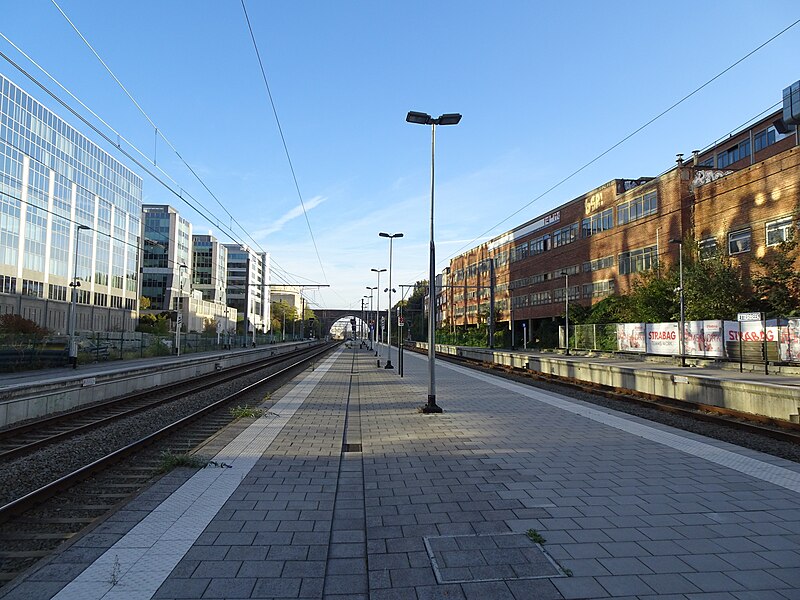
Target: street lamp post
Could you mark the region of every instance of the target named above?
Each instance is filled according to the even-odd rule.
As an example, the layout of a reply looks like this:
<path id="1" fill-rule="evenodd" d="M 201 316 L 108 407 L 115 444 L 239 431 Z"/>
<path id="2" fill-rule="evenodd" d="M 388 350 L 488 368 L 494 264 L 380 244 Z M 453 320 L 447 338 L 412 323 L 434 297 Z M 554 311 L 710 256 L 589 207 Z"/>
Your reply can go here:
<path id="1" fill-rule="evenodd" d="M 75 239 L 75 251 L 73 275 L 73 281 L 68 285 L 72 288 L 71 295 L 71 301 L 69 317 L 69 330 L 68 334 L 69 340 L 69 360 L 75 370 L 77 367 L 77 341 L 75 337 L 76 319 L 77 287 L 80 287 L 77 270 L 79 240 L 81 231 L 90 229 L 90 227 L 83 225 L 77 225 Z"/>
<path id="2" fill-rule="evenodd" d="M 565 277 L 565 342 L 565 354 L 569 356 L 569 273 L 565 271 L 561 271 L 561 275 Z"/>
<path id="3" fill-rule="evenodd" d="M 684 293 L 684 289 L 682 255 L 682 240 L 673 238 L 669 240 L 669 243 L 679 245 L 679 287 L 677 291 L 679 291 L 680 313 L 680 328 L 679 335 L 681 366 L 686 367 L 685 354 L 685 314 Z"/>
<path id="4" fill-rule="evenodd" d="M 382 341 L 381 330 L 379 319 L 380 315 L 380 274 L 386 271 L 386 269 L 377 269 L 373 268 L 370 270 L 377 273 L 377 281 L 376 294 L 377 298 L 376 305 L 376 327 L 378 334 L 378 344 L 376 347 L 375 351 L 377 359 L 377 366 L 380 367 L 380 342 Z"/>
<path id="5" fill-rule="evenodd" d="M 179 267 L 179 292 L 176 304 L 177 311 L 176 324 L 176 352 L 177 356 L 180 356 L 180 336 L 183 319 L 183 269 L 188 269 L 187 265 L 181 264 Z"/>
<path id="6" fill-rule="evenodd" d="M 403 233 L 399 233 L 391 234 L 380 231 L 379 236 L 384 237 L 389 239 L 389 275 L 388 298 L 387 315 L 388 319 L 387 340 L 388 344 L 387 351 L 387 361 L 385 367 L 387 369 L 392 369 L 393 367 L 391 360 L 391 314 L 392 306 L 391 302 L 392 286 L 392 249 L 393 239 L 403 237 Z"/>
<path id="7" fill-rule="evenodd" d="M 429 382 L 427 404 L 422 407 L 422 412 L 427 414 L 434 413 L 441 413 L 442 409 L 436 403 L 435 380 L 435 260 L 434 225 L 435 138 L 436 125 L 457 125 L 463 117 L 457 113 L 444 114 L 435 119 L 426 113 L 411 111 L 407 113 L 406 121 L 414 124 L 431 125 L 431 200 L 430 233 L 429 280 L 429 312 L 428 335 L 428 360 Z"/>
<path id="8" fill-rule="evenodd" d="M 370 314 L 374 313 L 373 312 L 373 290 L 377 290 L 379 288 L 375 287 L 366 286 L 366 289 L 370 290 Z M 370 350 L 371 352 L 374 348 L 375 327 L 370 332 Z M 377 328 L 377 316 L 374 322 Z"/>

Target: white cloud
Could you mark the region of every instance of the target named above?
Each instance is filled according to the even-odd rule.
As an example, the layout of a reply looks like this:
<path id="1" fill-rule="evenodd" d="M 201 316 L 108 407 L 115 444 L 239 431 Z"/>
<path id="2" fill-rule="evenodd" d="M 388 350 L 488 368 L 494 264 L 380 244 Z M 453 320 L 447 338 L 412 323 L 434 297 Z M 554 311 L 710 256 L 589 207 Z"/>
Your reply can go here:
<path id="1" fill-rule="evenodd" d="M 261 239 L 282 230 L 287 223 L 303 215 L 304 213 L 304 208 L 301 203 L 285 213 L 266 228 L 257 230 L 253 234 L 254 237 Z M 310 211 L 324 202 L 327 198 L 320 196 L 316 196 L 304 202 L 306 212 Z"/>

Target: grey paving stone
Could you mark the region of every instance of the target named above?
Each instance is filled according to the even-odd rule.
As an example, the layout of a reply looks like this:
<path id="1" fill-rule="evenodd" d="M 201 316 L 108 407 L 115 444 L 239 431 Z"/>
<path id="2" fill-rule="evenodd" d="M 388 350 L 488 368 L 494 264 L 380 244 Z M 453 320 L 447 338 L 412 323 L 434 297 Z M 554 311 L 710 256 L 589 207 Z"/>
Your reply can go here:
<path id="1" fill-rule="evenodd" d="M 324 578 L 324 595 L 337 594 L 343 595 L 350 594 L 368 594 L 368 579 L 366 574 L 361 575 L 355 574 L 350 574 L 346 575 L 329 575 Z"/>
<path id="2" fill-rule="evenodd" d="M 560 578 L 556 578 L 551 580 L 553 584 L 563 596 L 566 600 L 572 600 L 592 598 L 604 598 L 610 596 L 609 592 L 602 586 L 598 582 L 594 577 L 579 577 Z"/>
<path id="3" fill-rule="evenodd" d="M 258 578 L 251 593 L 251 598 L 297 598 L 300 594 L 302 580 L 298 578 L 275 578 L 265 577 L 263 578 Z"/>
<path id="4" fill-rule="evenodd" d="M 202 598 L 210 583 L 210 579 L 179 579 L 170 579 L 164 582 L 155 593 L 154 598 L 189 598 L 193 599 Z"/>
<path id="5" fill-rule="evenodd" d="M 621 595 L 643 595 L 657 593 L 653 589 L 644 582 L 639 576 L 630 575 L 628 576 L 599 576 L 594 579 L 610 594 L 616 596 Z"/>
<path id="6" fill-rule="evenodd" d="M 467 600 L 515 600 L 513 593 L 504 582 L 486 582 L 484 583 L 468 583 L 462 584 L 462 588 L 464 595 Z"/>

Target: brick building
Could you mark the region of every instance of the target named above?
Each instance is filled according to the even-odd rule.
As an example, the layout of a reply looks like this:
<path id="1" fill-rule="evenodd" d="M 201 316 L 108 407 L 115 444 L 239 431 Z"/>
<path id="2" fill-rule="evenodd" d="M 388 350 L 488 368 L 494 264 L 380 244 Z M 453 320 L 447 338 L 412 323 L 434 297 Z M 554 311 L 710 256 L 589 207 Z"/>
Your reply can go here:
<path id="1" fill-rule="evenodd" d="M 668 267 L 678 260 L 679 245 L 669 243 L 669 239 L 698 240 L 703 256 L 719 250 L 728 252 L 749 278 L 751 257 L 763 255 L 765 248 L 785 239 L 796 220 L 793 216 L 799 202 L 800 150 L 797 131 L 783 124 L 779 111 L 728 137 L 685 162 L 680 154 L 674 167 L 658 177 L 613 180 L 452 259 L 440 300 L 443 327 L 468 327 L 487 322 L 493 294 L 497 329 L 509 329 L 512 319 L 518 332 L 525 323 L 529 331 L 544 322 L 563 318 L 567 293 L 571 303 L 589 306 L 611 294 L 629 292 L 637 274 L 660 264 Z"/>

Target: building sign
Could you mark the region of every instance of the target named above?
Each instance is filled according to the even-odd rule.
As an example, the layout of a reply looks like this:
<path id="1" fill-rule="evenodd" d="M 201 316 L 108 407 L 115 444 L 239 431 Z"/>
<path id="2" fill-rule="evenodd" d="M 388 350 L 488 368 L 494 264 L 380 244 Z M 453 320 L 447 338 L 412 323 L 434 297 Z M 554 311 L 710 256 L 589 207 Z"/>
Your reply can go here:
<path id="1" fill-rule="evenodd" d="M 591 214 L 603 206 L 603 196 L 602 192 L 597 192 L 585 200 L 585 214 L 587 215 Z"/>
<path id="2" fill-rule="evenodd" d="M 645 335 L 645 324 L 641 323 L 621 323 L 616 325 L 617 333 L 618 350 L 629 352 L 645 352 L 646 348 Z"/>
<path id="3" fill-rule="evenodd" d="M 505 234 L 489 242 L 487 246 L 487 250 L 492 250 L 508 243 L 512 242 L 547 226 L 560 222 L 560 211 L 556 211 L 525 226 Z"/>
<path id="4" fill-rule="evenodd" d="M 645 177 L 635 180 L 629 179 L 617 180 L 617 184 L 616 193 L 619 195 L 644 184 L 654 179 L 650 177 Z"/>
<path id="5" fill-rule="evenodd" d="M 685 350 L 685 355 L 718 358 L 725 358 L 725 350 L 723 342 L 723 322 L 718 320 L 708 320 L 706 321 L 693 321 L 685 322 L 684 332 Z"/>
<path id="6" fill-rule="evenodd" d="M 679 334 L 679 327 L 678 323 L 655 323 L 657 324 L 647 324 L 646 333 L 647 352 L 651 354 L 676 355 L 680 353 Z"/>
<path id="7" fill-rule="evenodd" d="M 694 188 L 713 182 L 734 172 L 733 170 L 704 169 L 696 171 L 692 182 L 691 187 Z"/>

